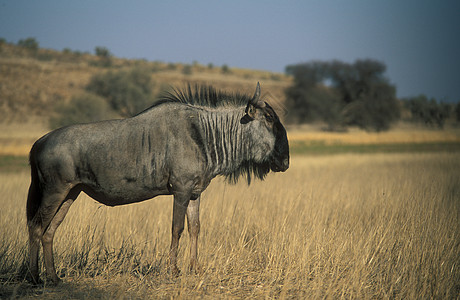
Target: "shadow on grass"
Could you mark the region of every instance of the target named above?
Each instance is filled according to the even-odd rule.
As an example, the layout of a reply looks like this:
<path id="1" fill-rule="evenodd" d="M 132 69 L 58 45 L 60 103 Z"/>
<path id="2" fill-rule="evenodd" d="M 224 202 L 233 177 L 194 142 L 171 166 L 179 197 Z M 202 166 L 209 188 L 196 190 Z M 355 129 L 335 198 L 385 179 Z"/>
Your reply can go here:
<path id="1" fill-rule="evenodd" d="M 36 298 L 57 299 L 106 299 L 119 298 L 126 293 L 131 293 L 126 290 L 126 286 L 122 287 L 116 284 L 110 284 L 111 280 L 107 279 L 105 275 L 87 274 L 92 272 L 84 272 L 85 274 L 66 276 L 61 269 L 61 281 L 57 286 L 51 283 L 46 281 L 39 284 L 33 284 L 26 280 L 26 266 L 24 262 L 19 270 L 14 273 L 6 273 L 0 274 L 0 299 Z M 113 275 L 119 283 L 120 278 L 130 278 L 133 280 L 143 280 L 143 278 L 150 278 L 155 281 L 158 278 L 169 278 L 164 270 L 163 265 L 160 268 L 161 261 L 151 264 L 146 264 L 127 270 L 114 271 Z M 41 278 L 44 278 L 45 274 L 41 274 Z"/>
<path id="2" fill-rule="evenodd" d="M 119 249 L 108 249 L 104 247 L 94 247 L 80 249 L 69 256 L 63 257 L 58 257 L 58 259 L 67 261 L 68 267 L 57 270 L 58 276 L 63 280 L 56 286 L 46 281 L 39 284 L 33 284 L 28 281 L 27 246 L 23 243 L 8 243 L 0 244 L 0 299 L 32 298 L 73 299 L 104 299 L 119 298 L 124 291 L 116 283 L 113 288 L 109 288 L 105 282 L 110 282 L 109 278 L 128 278 L 141 281 L 145 278 L 162 278 L 166 273 L 165 257 L 161 257 L 153 262 L 142 262 L 142 250 L 138 250 L 130 240 L 125 240 Z M 43 271 L 40 279 L 46 279 Z M 87 249 L 94 249 L 93 253 Z M 110 266 L 108 271 L 106 266 Z M 90 238 L 89 241 L 95 240 Z"/>
<path id="3" fill-rule="evenodd" d="M 10 299 L 35 297 L 44 298 L 67 299 L 95 299 L 108 298 L 107 291 L 103 289 L 95 287 L 93 284 L 86 281 L 84 283 L 68 282 L 62 282 L 57 286 L 37 285 L 33 285 L 25 281 L 23 282 L 9 283 L 0 285 L 0 299 Z"/>

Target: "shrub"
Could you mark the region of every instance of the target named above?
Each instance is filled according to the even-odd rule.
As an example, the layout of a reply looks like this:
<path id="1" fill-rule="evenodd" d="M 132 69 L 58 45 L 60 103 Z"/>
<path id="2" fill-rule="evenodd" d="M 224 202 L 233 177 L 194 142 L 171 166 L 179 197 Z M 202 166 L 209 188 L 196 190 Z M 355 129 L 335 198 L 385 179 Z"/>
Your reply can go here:
<path id="1" fill-rule="evenodd" d="M 175 70 L 177 69 L 177 65 L 174 63 L 168 63 L 167 68 L 169 70 Z"/>
<path id="2" fill-rule="evenodd" d="M 56 115 L 50 119 L 50 126 L 52 129 L 74 124 L 79 123 L 85 123 L 98 121 L 111 118 L 116 115 L 110 108 L 106 100 L 103 98 L 93 94 L 86 93 L 72 97 L 70 103 L 59 105 L 56 109 Z"/>
<path id="3" fill-rule="evenodd" d="M 111 53 L 110 52 L 106 47 L 102 47 L 98 46 L 99 47 L 95 47 L 95 52 L 96 56 L 100 57 L 101 58 L 109 58 L 111 57 Z"/>
<path id="4" fill-rule="evenodd" d="M 270 79 L 274 81 L 280 81 L 282 77 L 281 76 L 280 74 L 272 73 L 270 75 Z"/>
<path id="5" fill-rule="evenodd" d="M 459 122 L 460 122 L 460 102 L 458 102 L 455 106 L 454 110 L 455 114 L 456 121 Z"/>
<path id="6" fill-rule="evenodd" d="M 146 108 L 153 102 L 151 77 L 149 71 L 143 68 L 135 68 L 129 71 L 109 72 L 102 74 L 93 76 L 87 86 L 87 90 L 106 99 L 112 109 L 119 113 L 121 116 L 126 117 L 132 116 Z"/>
<path id="7" fill-rule="evenodd" d="M 430 127 L 436 126 L 443 129 L 445 121 L 449 118 L 450 114 L 450 105 L 443 103 L 439 103 L 433 98 L 429 100 L 425 95 L 420 95 L 418 96 L 404 99 L 404 103 L 407 109 L 409 109 L 411 113 L 411 121 L 423 124 Z"/>
<path id="8" fill-rule="evenodd" d="M 221 69 L 222 73 L 225 74 L 230 74 L 231 72 L 230 67 L 229 69 L 228 65 L 224 64 Z"/>
<path id="9" fill-rule="evenodd" d="M 98 61 L 92 62 L 91 64 L 95 66 L 104 67 L 110 67 L 112 64 L 112 55 L 109 50 L 105 47 L 97 46 L 99 47 L 95 47 L 95 54 L 98 58 Z"/>
<path id="10" fill-rule="evenodd" d="M 22 47 L 32 52 L 37 52 L 39 48 L 39 44 L 37 40 L 35 38 L 31 37 L 30 37 L 26 39 L 22 39 L 18 41 L 18 46 Z"/>
<path id="11" fill-rule="evenodd" d="M 185 75 L 191 75 L 193 73 L 192 66 L 187 64 L 187 65 L 184 66 L 182 72 Z"/>

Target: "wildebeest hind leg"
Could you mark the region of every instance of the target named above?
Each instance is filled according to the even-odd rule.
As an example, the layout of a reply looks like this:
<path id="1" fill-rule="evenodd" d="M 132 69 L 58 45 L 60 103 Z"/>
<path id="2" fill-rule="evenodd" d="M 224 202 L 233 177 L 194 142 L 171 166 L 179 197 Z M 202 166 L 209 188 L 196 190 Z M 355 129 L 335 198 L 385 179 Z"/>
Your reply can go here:
<path id="1" fill-rule="evenodd" d="M 56 230 L 64 219 L 70 207 L 75 200 L 79 196 L 80 190 L 76 189 L 72 189 L 65 198 L 65 199 L 59 207 L 49 223 L 49 224 L 44 233 L 42 239 L 43 250 L 44 260 L 47 277 L 49 279 L 55 284 L 59 284 L 60 280 L 56 273 L 54 264 L 53 245 L 53 241 Z"/>
<path id="2" fill-rule="evenodd" d="M 39 278 L 38 255 L 39 255 L 40 237 L 41 229 L 40 225 L 35 222 L 29 222 L 28 227 L 29 225 L 29 272 L 30 272 L 27 276 L 28 280 L 35 284 L 40 284 L 41 282 Z"/>

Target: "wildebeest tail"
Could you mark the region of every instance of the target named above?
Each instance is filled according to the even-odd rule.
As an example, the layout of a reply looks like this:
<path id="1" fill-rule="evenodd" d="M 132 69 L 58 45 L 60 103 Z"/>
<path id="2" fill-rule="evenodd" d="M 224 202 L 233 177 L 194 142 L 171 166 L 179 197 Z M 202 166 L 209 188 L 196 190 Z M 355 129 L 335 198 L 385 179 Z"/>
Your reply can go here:
<path id="1" fill-rule="evenodd" d="M 26 209 L 27 213 L 27 221 L 30 222 L 34 217 L 37 213 L 41 203 L 42 194 L 39 182 L 39 176 L 37 166 L 35 159 L 34 146 L 30 153 L 29 161 L 31 169 L 31 183 L 29 189 Z"/>

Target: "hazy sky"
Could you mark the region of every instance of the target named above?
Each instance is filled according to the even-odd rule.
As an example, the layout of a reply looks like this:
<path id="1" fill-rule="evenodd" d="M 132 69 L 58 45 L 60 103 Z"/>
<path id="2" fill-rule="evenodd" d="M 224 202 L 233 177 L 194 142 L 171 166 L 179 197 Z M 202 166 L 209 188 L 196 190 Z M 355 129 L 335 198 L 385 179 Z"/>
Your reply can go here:
<path id="1" fill-rule="evenodd" d="M 423 93 L 441 100 L 460 102 L 460 1 L 426 0 L 390 0 L 386 1 L 354 0 L 321 1 L 317 0 L 289 1 L 236 0 L 228 1 L 209 0 L 179 1 L 130 1 L 112 0 L 102 1 L 0 0 L 0 36 L 13 43 L 28 37 L 35 37 L 42 48 L 67 49 L 94 52 L 95 46 L 105 46 L 115 55 L 120 57 L 188 63 L 195 61 L 200 63 L 283 72 L 286 65 L 315 60 L 327 60 L 338 59 L 350 63 L 357 59 L 370 58 L 380 60 L 387 65 L 387 76 L 396 87 L 399 98 Z"/>

